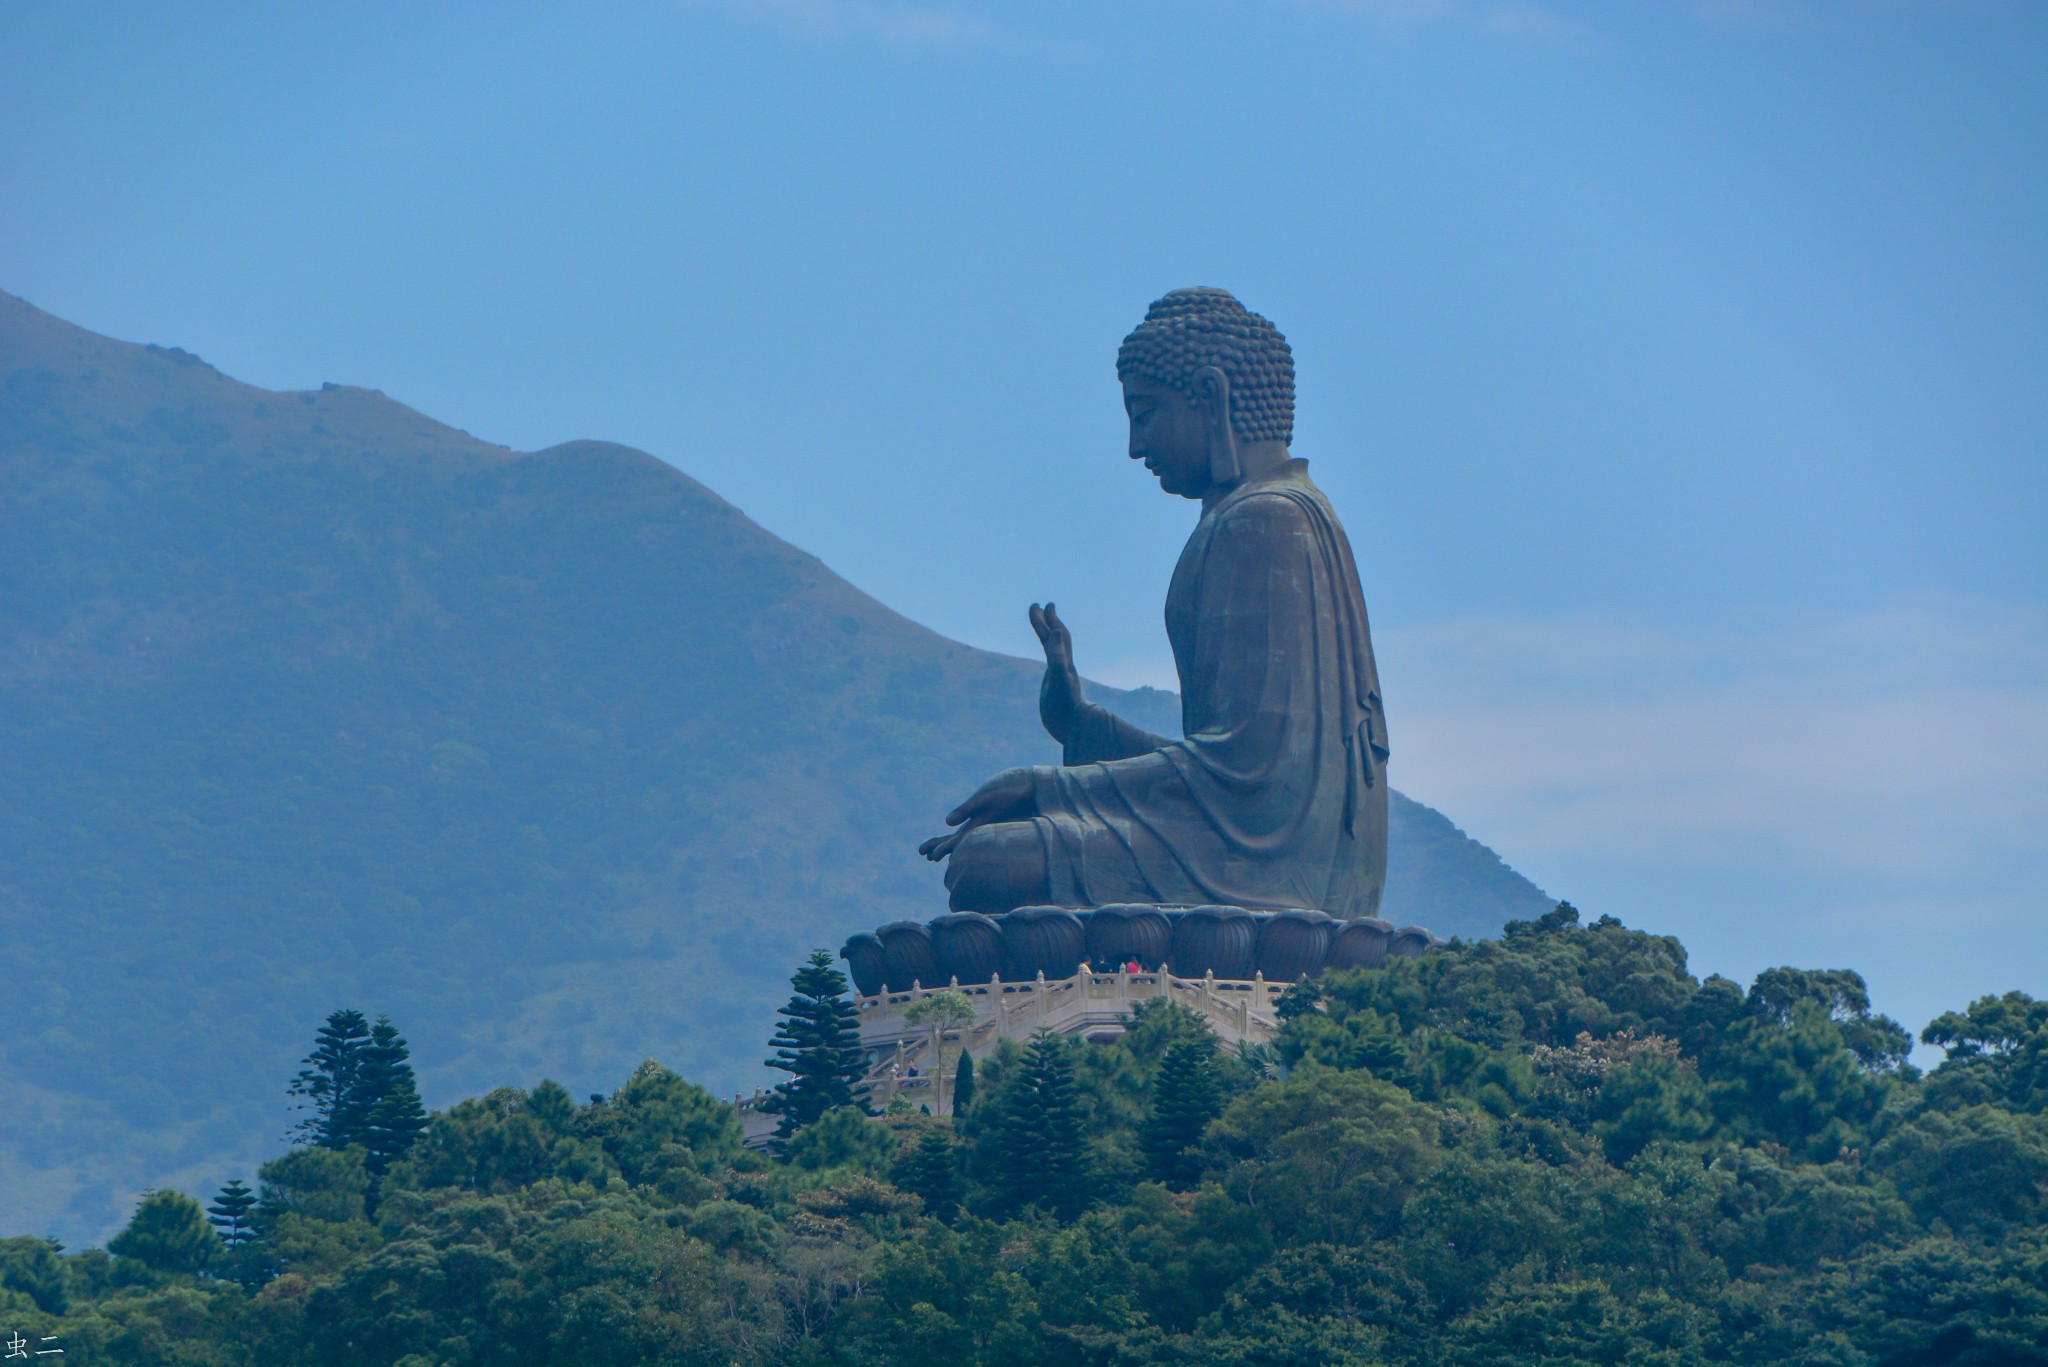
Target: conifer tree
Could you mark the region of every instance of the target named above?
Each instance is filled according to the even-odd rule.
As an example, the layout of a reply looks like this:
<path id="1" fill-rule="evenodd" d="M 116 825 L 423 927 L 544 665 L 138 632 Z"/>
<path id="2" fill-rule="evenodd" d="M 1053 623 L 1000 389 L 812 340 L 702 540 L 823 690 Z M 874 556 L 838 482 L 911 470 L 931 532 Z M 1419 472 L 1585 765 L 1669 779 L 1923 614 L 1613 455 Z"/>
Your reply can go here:
<path id="1" fill-rule="evenodd" d="M 1034 1034 L 1020 1075 L 1002 1092 L 1002 1105 L 991 1136 L 995 1149 L 991 1178 L 1000 1209 L 1006 1214 L 1035 1204 L 1064 1219 L 1078 1215 L 1090 1203 L 1089 1166 L 1084 1129 L 1069 1043 L 1062 1037 L 1042 1029 Z"/>
<path id="2" fill-rule="evenodd" d="M 370 1034 L 367 1022 L 361 1011 L 344 1009 L 332 1012 L 317 1034 L 315 1049 L 303 1061 L 306 1066 L 287 1087 L 290 1095 L 306 1098 L 304 1108 L 312 1112 L 291 1131 L 293 1142 L 338 1149 L 360 1141 L 366 1110 L 356 1084 L 363 1048 Z"/>
<path id="3" fill-rule="evenodd" d="M 896 1186 L 920 1197 L 928 1214 L 949 1222 L 958 1211 L 959 1183 L 955 1146 L 944 1126 L 933 1126 L 925 1130 L 917 1145 L 900 1159 L 892 1176 Z"/>
<path id="4" fill-rule="evenodd" d="M 257 1237 L 251 1214 L 258 1201 L 255 1194 L 240 1178 L 230 1180 L 220 1191 L 213 1205 L 207 1208 L 208 1221 L 217 1231 L 223 1243 L 232 1252 L 254 1241 Z"/>
<path id="5" fill-rule="evenodd" d="M 1187 1040 L 1174 1044 L 1166 1053 L 1154 1082 L 1151 1108 L 1140 1128 L 1139 1141 L 1151 1178 L 1182 1191 L 1198 1183 L 1201 1173 L 1198 1146 L 1206 1127 L 1220 1113 L 1220 1099 L 1210 1055 L 1213 1046 L 1207 1041 Z"/>
<path id="6" fill-rule="evenodd" d="M 420 1100 L 406 1042 L 387 1016 L 380 1015 L 361 1049 L 355 1082 L 359 1095 L 354 1108 L 364 1115 L 359 1139 L 369 1151 L 369 1169 L 380 1174 L 412 1145 L 427 1125 L 427 1116 Z"/>
<path id="7" fill-rule="evenodd" d="M 251 1292 L 261 1286 L 272 1273 L 268 1251 L 263 1245 L 257 1222 L 258 1197 L 238 1178 L 227 1183 L 207 1210 L 208 1223 L 214 1227 L 225 1248 L 223 1274 Z"/>
<path id="8" fill-rule="evenodd" d="M 952 1111 L 955 1116 L 964 1116 L 972 1106 L 975 1094 L 975 1071 L 972 1055 L 963 1049 L 958 1062 L 951 1097 Z"/>
<path id="9" fill-rule="evenodd" d="M 856 1012 L 844 995 L 849 988 L 845 976 L 835 968 L 828 952 L 819 948 L 792 977 L 793 996 L 778 1013 L 783 1019 L 771 1043 L 778 1053 L 765 1065 L 792 1074 L 789 1081 L 776 1086 L 762 1109 L 780 1115 L 776 1135 L 783 1140 L 837 1106 L 856 1106 L 871 1115 L 862 1084 L 866 1071 Z"/>

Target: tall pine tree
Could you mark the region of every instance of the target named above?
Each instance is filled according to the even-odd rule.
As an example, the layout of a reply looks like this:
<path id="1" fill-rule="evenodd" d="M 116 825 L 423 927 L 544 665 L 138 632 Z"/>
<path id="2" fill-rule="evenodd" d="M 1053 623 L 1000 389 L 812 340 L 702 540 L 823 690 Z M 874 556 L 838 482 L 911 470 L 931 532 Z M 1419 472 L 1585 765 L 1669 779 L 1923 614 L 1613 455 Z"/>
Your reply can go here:
<path id="1" fill-rule="evenodd" d="M 1220 1112 L 1220 1099 L 1211 1059 L 1213 1045 L 1209 1040 L 1178 1041 L 1166 1053 L 1154 1081 L 1151 1107 L 1139 1130 L 1139 1142 L 1151 1177 L 1177 1190 L 1187 1190 L 1199 1181 L 1202 1168 L 1198 1146 L 1207 1126 Z"/>
<path id="2" fill-rule="evenodd" d="M 870 1114 L 862 1085 L 867 1070 L 855 1009 L 845 996 L 849 984 L 826 950 L 818 949 L 792 977 L 793 996 L 778 1013 L 783 1019 L 771 1044 L 778 1052 L 765 1065 L 791 1074 L 790 1080 L 775 1087 L 762 1109 L 780 1116 L 775 1134 L 784 1140 L 835 1107 L 856 1106 Z"/>
<path id="3" fill-rule="evenodd" d="M 995 1145 L 990 1177 L 999 1213 L 1010 1214 L 1034 1204 L 1063 1219 L 1073 1219 L 1091 1203 L 1090 1166 L 1069 1040 L 1042 1029 L 1034 1034 L 1021 1071 L 1001 1092 L 999 1111 L 987 1138 Z"/>
<path id="4" fill-rule="evenodd" d="M 257 1202 L 256 1194 L 237 1177 L 231 1180 L 220 1190 L 213 1205 L 207 1208 L 208 1222 L 217 1230 L 224 1245 L 232 1252 L 254 1241 L 256 1233 L 252 1220 L 252 1212 Z"/>
<path id="5" fill-rule="evenodd" d="M 420 1100 L 406 1042 L 387 1016 L 380 1015 L 372 1028 L 369 1040 L 361 1049 L 355 1084 L 360 1096 L 357 1107 L 364 1116 L 359 1139 L 369 1151 L 369 1170 L 381 1174 L 414 1143 L 427 1124 L 427 1116 Z"/>
<path id="6" fill-rule="evenodd" d="M 214 1227 L 226 1249 L 222 1265 L 223 1274 L 252 1292 L 271 1276 L 271 1262 L 256 1224 L 257 1195 L 238 1178 L 230 1180 L 217 1194 L 214 1204 L 207 1208 L 207 1222 Z"/>
<path id="7" fill-rule="evenodd" d="M 360 1141 L 366 1112 L 357 1083 L 363 1047 L 371 1035 L 363 1013 L 349 1008 L 332 1012 L 317 1034 L 315 1049 L 303 1061 L 306 1066 L 288 1086 L 289 1094 L 305 1098 L 304 1108 L 312 1112 L 291 1131 L 293 1142 L 338 1149 Z"/>
<path id="8" fill-rule="evenodd" d="M 343 1009 L 332 1012 L 316 1036 L 315 1048 L 287 1091 L 306 1100 L 304 1108 L 311 1112 L 292 1132 L 293 1141 L 338 1150 L 357 1143 L 368 1149 L 370 1170 L 381 1173 L 416 1140 L 427 1124 L 406 1042 L 386 1015 L 379 1015 L 373 1028 L 360 1010 Z"/>

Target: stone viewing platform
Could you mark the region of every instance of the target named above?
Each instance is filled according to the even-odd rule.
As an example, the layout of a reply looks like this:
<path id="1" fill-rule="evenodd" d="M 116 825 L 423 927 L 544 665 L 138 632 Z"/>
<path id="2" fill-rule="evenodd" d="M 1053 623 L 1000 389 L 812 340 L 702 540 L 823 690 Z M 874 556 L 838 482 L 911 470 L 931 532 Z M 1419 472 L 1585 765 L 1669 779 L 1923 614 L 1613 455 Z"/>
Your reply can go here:
<path id="1" fill-rule="evenodd" d="M 1087 971 L 1063 979 L 912 989 L 858 998 L 862 1044 L 868 1053 L 870 1102 L 880 1108 L 898 1095 L 937 1114 L 950 1114 L 954 1067 L 963 1050 L 981 1060 L 1004 1038 L 1027 1039 L 1040 1028 L 1102 1042 L 1120 1035 L 1133 1008 L 1140 1002 L 1163 999 L 1177 1002 L 1205 1018 L 1225 1046 L 1268 1043 L 1279 1028 L 1275 1003 L 1290 984 L 1253 980 L 1189 979 L 1164 971 Z M 974 1022 L 945 1029 L 910 1024 L 904 1017 L 915 1002 L 948 990 L 959 990 L 975 1004 Z"/>
<path id="2" fill-rule="evenodd" d="M 1278 1031 L 1277 1000 L 1293 983 L 1331 969 L 1383 967 L 1389 959 L 1423 956 L 1444 943 L 1427 929 L 1367 917 L 1342 920 L 1312 909 L 1266 912 L 1223 906 L 1180 907 L 1126 904 L 1090 909 L 1034 907 L 998 915 L 952 913 L 929 922 L 899 921 L 850 938 L 841 952 L 850 969 L 867 1069 L 867 1100 L 879 1110 L 899 1096 L 936 1114 L 951 1114 L 954 1069 L 962 1051 L 982 1060 L 1005 1038 L 1026 1039 L 1040 1028 L 1102 1042 L 1116 1038 L 1139 1002 L 1174 1001 L 1207 1021 L 1225 1048 L 1268 1043 Z M 974 1006 L 974 1020 L 953 1025 L 913 1024 L 906 1017 L 917 1001 L 956 990 Z M 757 1108 L 768 1092 L 735 1099 L 750 1144 L 765 1144 L 776 1119 Z"/>
<path id="3" fill-rule="evenodd" d="M 870 1102 L 880 1107 L 899 1095 L 940 1115 L 951 1112 L 952 1071 L 962 1051 L 981 1059 L 1004 1038 L 1027 1038 L 1039 1028 L 1101 1041 L 1117 1037 L 1138 1002 L 1173 1000 L 1205 1019 L 1225 1047 L 1266 1044 L 1278 1030 L 1277 999 L 1293 983 L 1333 968 L 1378 968 L 1392 958 L 1421 956 L 1443 943 L 1427 930 L 1368 917 L 1340 920 L 1313 909 L 1264 912 L 1224 906 L 1178 907 L 1126 904 L 1080 910 L 1036 906 L 996 916 L 956 912 L 928 922 L 901 921 L 850 938 L 842 950 L 854 982 L 862 1043 L 868 1055 Z M 956 1026 L 912 1025 L 905 1017 L 914 1003 L 943 991 L 958 991 L 974 1005 L 975 1019 Z"/>
<path id="4" fill-rule="evenodd" d="M 1278 1030 L 1277 1001 L 1291 983 L 1270 981 L 1257 973 L 1249 980 L 1190 978 L 1163 969 L 1102 972 L 1089 968 L 1059 979 L 913 987 L 857 996 L 854 1003 L 868 1060 L 867 1101 L 879 1110 L 898 1096 L 937 1115 L 952 1113 L 953 1070 L 963 1050 L 981 1060 L 1004 1038 L 1027 1039 L 1040 1028 L 1104 1043 L 1120 1035 L 1133 1008 L 1143 1001 L 1171 1000 L 1205 1018 L 1224 1047 L 1268 1043 Z M 959 991 L 975 1006 L 975 1020 L 955 1026 L 912 1025 L 906 1018 L 914 1003 L 946 991 Z M 759 1148 L 773 1131 L 776 1117 L 758 1109 L 769 1094 L 765 1089 L 734 1098 L 749 1143 Z"/>

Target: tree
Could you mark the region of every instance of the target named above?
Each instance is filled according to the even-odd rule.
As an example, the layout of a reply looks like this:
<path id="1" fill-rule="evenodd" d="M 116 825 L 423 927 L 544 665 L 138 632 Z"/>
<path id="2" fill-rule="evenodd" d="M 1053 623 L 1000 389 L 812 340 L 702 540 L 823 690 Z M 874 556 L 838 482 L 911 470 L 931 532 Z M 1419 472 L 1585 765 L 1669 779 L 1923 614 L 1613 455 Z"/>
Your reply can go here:
<path id="1" fill-rule="evenodd" d="M 604 1107 L 593 1107 L 579 1126 L 583 1133 L 598 1140 L 629 1183 L 638 1184 L 670 1168 L 676 1157 L 670 1150 L 679 1145 L 699 1174 L 713 1174 L 740 1158 L 745 1138 L 734 1107 L 648 1058 Z"/>
<path id="2" fill-rule="evenodd" d="M 957 1065 L 951 1099 L 954 1116 L 966 1115 L 974 1100 L 976 1087 L 974 1061 L 970 1052 L 963 1049 Z"/>
<path id="3" fill-rule="evenodd" d="M 215 1229 L 224 1246 L 223 1274 L 251 1291 L 261 1286 L 271 1275 L 269 1251 L 263 1244 L 258 1227 L 258 1196 L 237 1177 L 227 1183 L 219 1192 L 213 1205 L 207 1208 L 208 1221 Z"/>
<path id="4" fill-rule="evenodd" d="M 1871 1167 L 1890 1179 L 1917 1216 L 1927 1223 L 1938 1219 L 1953 1231 L 1978 1233 L 1994 1238 L 2013 1228 L 2041 1224 L 2048 1213 L 2048 1118 L 1979 1104 L 1952 1114 L 1930 1110 L 1896 1129 L 1872 1150 Z"/>
<path id="5" fill-rule="evenodd" d="M 258 1201 L 255 1194 L 240 1178 L 230 1180 L 220 1191 L 213 1205 L 207 1208 L 208 1222 L 216 1229 L 223 1244 L 232 1252 L 254 1241 L 257 1235 L 251 1216 Z"/>
<path id="6" fill-rule="evenodd" d="M 369 1151 L 369 1168 L 379 1174 L 408 1150 L 427 1126 L 427 1116 L 418 1094 L 407 1043 L 387 1016 L 380 1015 L 359 1055 L 354 1086 L 357 1094 L 352 1108 L 363 1115 L 359 1138 Z"/>
<path id="7" fill-rule="evenodd" d="M 317 1034 L 315 1048 L 303 1061 L 306 1066 L 288 1085 L 288 1094 L 305 1098 L 304 1108 L 312 1112 L 291 1131 L 292 1142 L 337 1149 L 359 1141 L 366 1114 L 356 1085 L 364 1046 L 371 1036 L 364 1013 L 349 1008 L 332 1012 Z"/>
<path id="8" fill-rule="evenodd" d="M 1985 996 L 1972 1003 L 1966 1012 L 1946 1012 L 1924 1028 L 1922 1042 L 1943 1047 L 1947 1058 L 1930 1078 L 1930 1091 L 1945 1105 L 1953 1106 L 1992 1101 L 2014 1111 L 2048 1111 L 2048 1003 L 2014 990 L 1998 997 Z"/>
<path id="9" fill-rule="evenodd" d="M 815 1173 L 839 1169 L 871 1175 L 882 1173 L 896 1146 L 895 1136 L 885 1126 L 854 1107 L 835 1108 L 791 1138 L 785 1150 L 790 1167 Z"/>
<path id="10" fill-rule="evenodd" d="M 62 1316 L 70 1308 L 72 1291 L 70 1271 L 62 1254 L 62 1244 L 55 1240 L 22 1236 L 0 1239 L 0 1297 L 12 1292 L 26 1298 L 31 1306 L 47 1315 Z"/>
<path id="11" fill-rule="evenodd" d="M 928 1214 L 949 1222 L 958 1211 L 959 1183 L 955 1145 L 944 1126 L 934 1125 L 926 1129 L 916 1146 L 901 1157 L 892 1173 L 895 1185 L 920 1197 Z"/>
<path id="12" fill-rule="evenodd" d="M 762 1109 L 780 1116 L 775 1134 L 783 1140 L 836 1107 L 855 1106 L 870 1114 L 862 1085 L 866 1070 L 855 1009 L 844 997 L 849 985 L 826 951 L 819 948 L 791 978 L 793 994 L 787 1005 L 777 1011 L 783 1020 L 770 1044 L 778 1051 L 765 1065 L 791 1074 L 790 1081 L 776 1085 Z"/>
<path id="13" fill-rule="evenodd" d="M 976 1013 L 972 1000 L 965 992 L 949 989 L 923 997 L 905 1011 L 905 1022 L 914 1026 L 932 1025 L 942 1030 L 959 1027 L 973 1021 Z"/>
<path id="14" fill-rule="evenodd" d="M 1197 1149 L 1207 1125 L 1220 1113 L 1221 1105 L 1207 1042 L 1190 1040 L 1175 1044 L 1167 1052 L 1154 1083 L 1151 1107 L 1140 1130 L 1139 1141 L 1151 1177 L 1181 1191 L 1196 1185 L 1203 1167 Z"/>
<path id="15" fill-rule="evenodd" d="M 991 1178 L 999 1209 L 1006 1214 L 1034 1204 L 1066 1220 L 1078 1215 L 1090 1203 L 1089 1166 L 1070 1042 L 1042 1028 L 1033 1035 L 1022 1072 L 1001 1092 L 1001 1108 L 989 1138 L 995 1147 Z"/>
<path id="16" fill-rule="evenodd" d="M 380 1015 L 372 1027 L 360 1010 L 342 1009 L 332 1013 L 317 1034 L 315 1048 L 287 1089 L 292 1095 L 304 1097 L 312 1113 L 293 1130 L 294 1141 L 336 1150 L 360 1143 L 369 1151 L 371 1172 L 381 1173 L 413 1144 L 427 1124 L 407 1044 L 387 1015 Z"/>
<path id="17" fill-rule="evenodd" d="M 280 1220 L 288 1214 L 338 1224 L 365 1220 L 374 1181 L 366 1168 L 366 1154 L 359 1145 L 337 1151 L 316 1146 L 295 1148 L 259 1166 L 259 1198 L 254 1220 L 259 1234 L 266 1238 L 274 1233 Z"/>
<path id="18" fill-rule="evenodd" d="M 1791 1007 L 1789 1025 L 1780 1026 L 1769 1012 L 1753 1011 L 1736 1021 L 1700 1063 L 1716 1118 L 1731 1135 L 1777 1142 L 1822 1162 L 1846 1147 L 1863 1148 L 1867 1128 L 1882 1107 L 1892 1080 L 1872 1072 L 1846 1042 L 1841 1027 L 1815 1002 L 1801 1000 Z"/>
<path id="19" fill-rule="evenodd" d="M 965 993 L 954 988 L 922 997 L 905 1011 L 905 1020 L 908 1025 L 929 1027 L 933 1033 L 933 1056 L 927 1066 L 935 1088 L 942 1081 L 946 1050 L 945 1033 L 973 1024 L 976 1016 L 973 1000 Z M 967 1041 L 962 1041 L 960 1051 L 963 1057 L 968 1051 Z M 955 1097 L 954 1106 L 956 1112 L 960 1105 Z"/>
<path id="20" fill-rule="evenodd" d="M 1749 993 L 1749 1003 L 1782 1027 L 1790 1028 L 1800 1004 L 1813 1006 L 1826 1014 L 1841 1031 L 1845 1042 L 1865 1068 L 1880 1072 L 1893 1072 L 1905 1061 L 1912 1047 L 1912 1035 L 1890 1017 L 1872 1014 L 1865 979 L 1853 970 L 1804 970 L 1783 967 L 1766 970 L 1757 977 Z"/>
<path id="21" fill-rule="evenodd" d="M 1292 1070 L 1285 1080 L 1256 1088 L 1236 1098 L 1211 1127 L 1207 1141 L 1230 1161 L 1226 1183 L 1235 1194 L 1257 1193 L 1252 1208 L 1262 1226 L 1290 1242 L 1361 1243 L 1397 1232 L 1403 1203 L 1439 1159 L 1443 1124 L 1441 1109 L 1419 1102 L 1402 1088 L 1361 1071 L 1333 1070 L 1310 1060 Z"/>
<path id="22" fill-rule="evenodd" d="M 1323 1003 L 1324 989 L 1320 982 L 1312 978 L 1303 978 L 1282 993 L 1276 1006 L 1276 1016 L 1283 1021 L 1289 1021 L 1319 1009 Z"/>
<path id="23" fill-rule="evenodd" d="M 1564 932 L 1577 927 L 1580 921 L 1580 912 L 1569 901 L 1560 901 L 1552 910 L 1534 921 L 1510 920 L 1504 928 L 1504 937 L 1510 940 Z"/>
<path id="24" fill-rule="evenodd" d="M 976 1018 L 974 1001 L 965 993 L 952 988 L 923 997 L 905 1011 L 905 1022 L 914 1027 L 929 1027 L 933 1032 L 934 1056 L 929 1066 L 934 1075 L 939 1075 L 944 1065 L 944 1037 L 947 1031 L 970 1025 Z"/>
<path id="25" fill-rule="evenodd" d="M 158 1272 L 177 1274 L 195 1274 L 210 1268 L 222 1252 L 222 1243 L 196 1200 L 178 1191 L 153 1189 L 144 1194 L 130 1223 L 108 1243 L 108 1251 Z"/>

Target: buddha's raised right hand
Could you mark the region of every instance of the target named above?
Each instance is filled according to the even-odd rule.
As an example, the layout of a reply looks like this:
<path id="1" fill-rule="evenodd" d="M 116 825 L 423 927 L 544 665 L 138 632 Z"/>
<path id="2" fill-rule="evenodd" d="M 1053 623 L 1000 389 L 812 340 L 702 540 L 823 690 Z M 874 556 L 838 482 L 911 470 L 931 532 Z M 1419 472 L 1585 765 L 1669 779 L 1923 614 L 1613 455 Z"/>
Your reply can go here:
<path id="1" fill-rule="evenodd" d="M 1041 643 L 1047 661 L 1040 692 L 1040 712 L 1042 724 L 1050 736 L 1064 745 L 1069 740 L 1084 703 L 1080 680 L 1073 662 L 1071 634 L 1059 618 L 1054 604 L 1049 602 L 1041 606 L 1034 603 L 1029 610 L 1030 622 Z"/>

